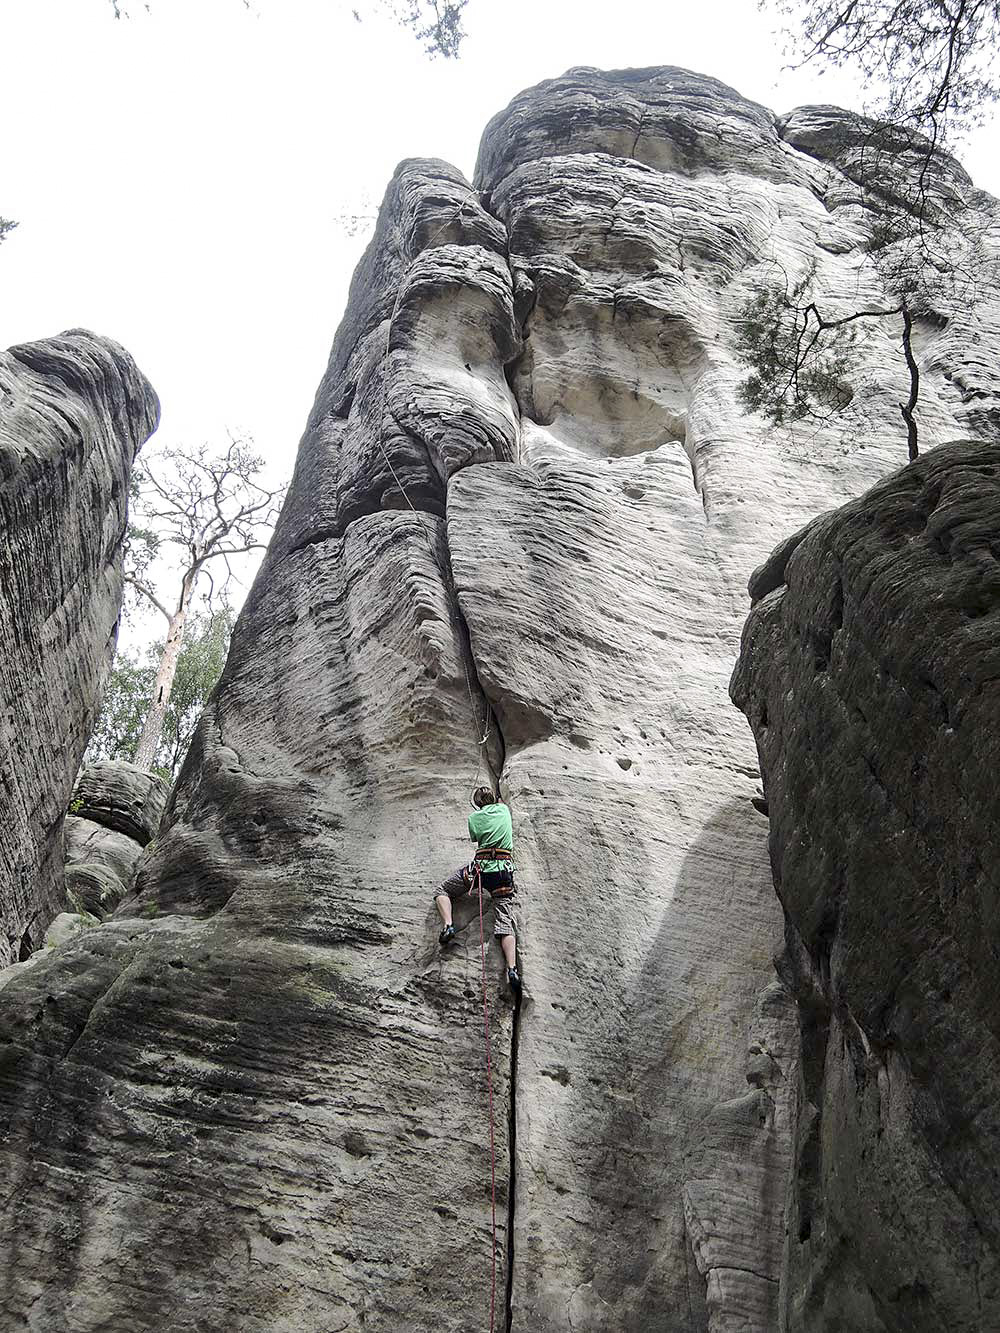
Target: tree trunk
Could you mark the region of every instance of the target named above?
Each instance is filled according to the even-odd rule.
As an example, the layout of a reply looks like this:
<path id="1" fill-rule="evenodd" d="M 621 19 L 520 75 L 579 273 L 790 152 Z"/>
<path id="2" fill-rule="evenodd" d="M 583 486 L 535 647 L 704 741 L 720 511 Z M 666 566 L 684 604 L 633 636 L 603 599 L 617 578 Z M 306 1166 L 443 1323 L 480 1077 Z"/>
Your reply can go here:
<path id="1" fill-rule="evenodd" d="M 194 589 L 197 574 L 185 576 L 178 608 L 170 619 L 166 641 L 157 672 L 149 708 L 137 746 L 134 761 L 136 765 L 147 770 L 152 768 L 160 741 L 185 630 L 187 615 Z"/>
<path id="2" fill-rule="evenodd" d="M 903 323 L 902 343 L 905 357 L 910 376 L 910 391 L 907 403 L 900 405 L 900 410 L 907 427 L 908 443 L 908 455 L 911 462 L 918 457 L 918 445 L 917 428 L 914 414 L 918 399 L 919 387 L 919 369 L 913 354 L 911 344 L 912 317 L 905 304 L 902 309 Z"/>

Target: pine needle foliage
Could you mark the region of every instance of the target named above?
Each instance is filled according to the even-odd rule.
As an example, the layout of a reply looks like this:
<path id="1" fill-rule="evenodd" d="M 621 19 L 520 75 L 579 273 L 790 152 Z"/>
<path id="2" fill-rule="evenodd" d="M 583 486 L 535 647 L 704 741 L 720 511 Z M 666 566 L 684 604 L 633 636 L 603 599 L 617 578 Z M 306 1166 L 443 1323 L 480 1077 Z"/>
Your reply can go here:
<path id="1" fill-rule="evenodd" d="M 812 265 L 790 289 L 786 282 L 756 289 L 739 312 L 737 347 L 739 357 L 750 372 L 740 386 L 739 397 L 748 410 L 759 413 L 777 427 L 842 411 L 854 396 L 849 382 L 859 329 L 851 322 L 831 327 L 820 317 L 813 293 L 816 265 Z"/>

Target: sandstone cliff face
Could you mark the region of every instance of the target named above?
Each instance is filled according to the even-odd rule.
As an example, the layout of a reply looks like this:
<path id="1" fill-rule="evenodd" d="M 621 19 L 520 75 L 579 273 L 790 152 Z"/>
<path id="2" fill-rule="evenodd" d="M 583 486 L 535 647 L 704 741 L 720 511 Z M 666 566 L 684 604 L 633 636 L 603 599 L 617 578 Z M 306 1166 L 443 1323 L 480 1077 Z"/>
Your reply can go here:
<path id="1" fill-rule="evenodd" d="M 1000 1233 L 996 1213 L 1000 1100 L 1000 1004 L 995 976 L 1000 949 L 997 875 L 1000 645 L 995 628 L 1000 605 L 1000 457 L 994 445 L 946 445 L 879 485 L 860 500 L 816 522 L 769 572 L 775 586 L 750 615 L 733 693 L 753 724 L 764 772 L 771 817 L 771 859 L 786 920 L 788 977 L 798 996 L 803 1048 L 782 1327 L 805 1330 L 982 1330 L 1000 1327 Z"/>
<path id="2" fill-rule="evenodd" d="M 5 1312 L 39 1329 L 198 1329 L 209 1307 L 215 1326 L 251 1330 L 488 1328 L 491 1278 L 490 1174 L 477 920 L 463 908 L 460 948 L 441 958 L 430 891 L 461 860 L 470 789 L 495 777 L 515 813 L 525 995 L 515 1010 L 492 953 L 488 975 L 497 1142 L 498 1326 L 516 1330 L 774 1330 L 778 1321 L 785 1193 L 795 1126 L 798 1033 L 793 1001 L 770 965 L 782 931 L 765 851 L 766 824 L 749 804 L 759 778 L 751 741 L 728 706 L 726 686 L 744 612 L 745 575 L 788 530 L 864 489 L 906 457 L 898 409 L 905 368 L 887 329 L 864 346 L 866 389 L 846 419 L 797 433 L 768 430 L 738 408 L 734 320 L 759 264 L 817 262 L 825 289 L 854 302 L 867 227 L 839 165 L 789 141 L 771 113 L 710 79 L 673 69 L 604 74 L 580 70 L 522 95 L 487 128 L 474 189 L 442 162 L 404 162 L 391 183 L 307 428 L 281 524 L 235 633 L 230 659 L 131 898 L 114 916 L 6 988 L 0 1018 L 7 1045 L 0 1095 L 16 1126 L 4 1150 L 16 1201 L 4 1218 Z M 927 442 L 975 430 L 970 413 L 994 411 L 995 330 L 974 349 L 922 328 Z"/>
<path id="3" fill-rule="evenodd" d="M 54 339 L 12 348 L 0 355 L 0 750 L 0 968 L 26 955 L 41 942 L 49 921 L 63 906 L 62 823 L 113 650 L 121 601 L 121 554 L 128 478 L 135 453 L 157 425 L 159 407 L 154 392 L 126 352 L 112 341 L 74 330 Z"/>
<path id="4" fill-rule="evenodd" d="M 130 888 L 137 859 L 158 830 L 167 796 L 166 784 L 157 776 L 132 764 L 119 761 L 101 761 L 87 765 L 78 776 L 73 794 L 72 814 L 67 817 L 64 828 L 67 900 L 74 909 L 103 919 L 111 914 Z"/>

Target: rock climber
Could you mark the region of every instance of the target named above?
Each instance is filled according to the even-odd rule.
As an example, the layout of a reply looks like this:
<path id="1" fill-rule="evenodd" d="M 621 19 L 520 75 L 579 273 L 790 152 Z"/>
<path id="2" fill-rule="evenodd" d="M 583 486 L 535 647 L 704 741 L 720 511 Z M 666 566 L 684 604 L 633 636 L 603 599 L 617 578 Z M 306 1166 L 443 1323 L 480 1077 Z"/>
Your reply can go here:
<path id="1" fill-rule="evenodd" d="M 521 983 L 516 963 L 516 943 L 515 914 L 517 906 L 517 887 L 514 879 L 512 825 L 509 807 L 497 799 L 490 787 L 479 787 L 473 792 L 472 803 L 475 808 L 468 821 L 469 838 L 479 845 L 471 863 L 458 869 L 442 883 L 434 898 L 444 926 L 438 939 L 445 948 L 456 939 L 451 906 L 456 898 L 475 895 L 477 871 L 483 888 L 490 893 L 494 906 L 494 935 L 499 938 L 506 964 L 508 982 L 515 993 L 520 990 Z"/>

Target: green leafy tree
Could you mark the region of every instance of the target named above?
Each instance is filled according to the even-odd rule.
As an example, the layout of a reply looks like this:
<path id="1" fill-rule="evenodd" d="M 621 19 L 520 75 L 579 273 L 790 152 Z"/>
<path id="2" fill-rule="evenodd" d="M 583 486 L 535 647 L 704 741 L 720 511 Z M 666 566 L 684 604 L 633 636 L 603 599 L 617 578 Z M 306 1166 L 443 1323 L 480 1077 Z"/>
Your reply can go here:
<path id="1" fill-rule="evenodd" d="M 160 742 L 150 767 L 171 782 L 179 772 L 199 718 L 223 670 L 236 613 L 228 606 L 190 618 L 187 638 L 178 658 L 174 685 L 164 719 Z M 100 714 L 86 756 L 88 762 L 100 759 L 116 759 L 134 762 L 164 644 L 152 644 L 141 658 L 118 656 L 103 695 Z"/>
<path id="2" fill-rule="evenodd" d="M 815 260 L 794 282 L 776 261 L 765 270 L 738 314 L 737 352 L 749 372 L 740 389 L 743 404 L 779 426 L 804 417 L 826 416 L 841 410 L 852 400 L 858 340 L 875 323 L 896 331 L 907 378 L 906 398 L 899 403 L 910 460 L 918 457 L 920 368 L 912 341 L 917 320 L 939 327 L 960 310 L 967 314 L 977 306 L 984 290 L 994 292 L 1000 272 L 997 256 L 989 243 L 990 217 L 978 214 L 960 194 L 930 187 L 930 183 L 946 177 L 961 181 L 940 158 L 927 169 L 911 160 L 886 166 L 879 199 L 856 198 L 869 235 L 857 278 L 877 277 L 884 301 L 850 308 L 834 307 L 821 291 Z"/>
<path id="3" fill-rule="evenodd" d="M 149 698 L 156 672 L 155 660 L 144 662 L 120 653 L 116 658 L 102 696 L 101 707 L 85 758 L 85 763 L 105 758 L 133 762 L 136 747 L 148 707 Z"/>
<path id="4" fill-rule="evenodd" d="M 227 606 L 193 619 L 184 647 L 179 657 L 169 706 L 165 718 L 157 762 L 164 765 L 173 780 L 179 771 L 208 698 L 222 674 L 236 617 L 232 609 Z"/>
<path id="5" fill-rule="evenodd" d="M 737 350 L 750 373 L 740 386 L 740 398 L 750 410 L 761 413 L 777 427 L 808 417 L 831 415 L 842 410 L 852 401 L 859 322 L 899 318 L 901 347 L 908 374 L 909 390 L 899 408 L 907 430 L 908 457 L 913 461 L 919 452 L 916 412 L 919 395 L 919 367 L 912 349 L 914 309 L 921 309 L 915 291 L 902 289 L 897 306 L 863 307 L 842 315 L 824 313 L 815 291 L 816 268 L 815 261 L 798 281 L 790 285 L 786 277 L 780 285 L 758 287 L 742 308 L 738 325 Z"/>

